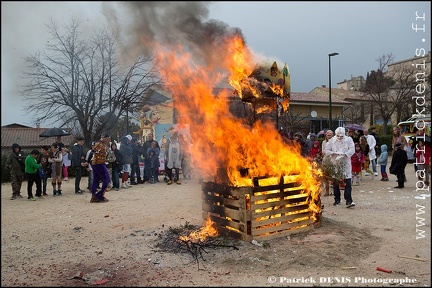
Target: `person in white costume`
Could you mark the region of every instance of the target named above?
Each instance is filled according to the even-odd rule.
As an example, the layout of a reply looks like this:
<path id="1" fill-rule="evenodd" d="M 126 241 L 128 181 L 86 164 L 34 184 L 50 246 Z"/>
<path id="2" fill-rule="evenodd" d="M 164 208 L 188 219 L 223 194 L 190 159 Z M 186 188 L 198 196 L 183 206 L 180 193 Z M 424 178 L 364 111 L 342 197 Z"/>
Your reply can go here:
<path id="1" fill-rule="evenodd" d="M 344 194 L 344 198 L 346 202 L 346 207 L 349 208 L 355 206 L 351 195 L 352 189 L 351 180 L 352 176 L 351 157 L 355 152 L 355 146 L 352 138 L 345 135 L 345 127 L 338 127 L 335 131 L 335 136 L 331 138 L 325 147 L 325 154 L 330 155 L 334 163 L 339 163 L 344 165 L 344 179 L 335 179 L 333 187 L 334 197 L 335 201 L 333 205 L 335 206 L 340 205 L 341 199 L 340 184 L 336 181 L 343 180 L 345 184 Z"/>

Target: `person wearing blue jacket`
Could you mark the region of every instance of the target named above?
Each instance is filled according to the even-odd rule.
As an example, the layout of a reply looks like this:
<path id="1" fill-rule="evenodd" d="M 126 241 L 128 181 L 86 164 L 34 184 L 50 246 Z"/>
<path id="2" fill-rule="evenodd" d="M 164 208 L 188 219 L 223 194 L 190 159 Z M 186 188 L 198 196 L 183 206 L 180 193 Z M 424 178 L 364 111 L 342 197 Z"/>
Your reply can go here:
<path id="1" fill-rule="evenodd" d="M 379 158 L 378 159 L 377 164 L 380 165 L 380 169 L 382 178 L 381 179 L 380 181 L 389 181 L 388 176 L 386 172 L 386 168 L 388 163 L 388 157 L 387 146 L 388 145 L 384 144 L 380 146 L 381 150 L 381 153 Z"/>

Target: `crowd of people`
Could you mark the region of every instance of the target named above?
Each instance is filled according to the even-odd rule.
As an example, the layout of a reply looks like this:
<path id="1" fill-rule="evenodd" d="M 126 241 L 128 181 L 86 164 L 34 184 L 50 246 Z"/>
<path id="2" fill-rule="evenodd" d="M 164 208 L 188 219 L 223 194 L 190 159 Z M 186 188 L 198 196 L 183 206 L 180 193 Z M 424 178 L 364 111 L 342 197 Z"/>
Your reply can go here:
<path id="1" fill-rule="evenodd" d="M 23 157 L 20 145 L 15 142 L 12 146 L 12 151 L 6 162 L 6 167 L 11 172 L 12 200 L 23 197 L 21 191 L 23 180 L 27 179 L 27 199 L 34 201 L 48 195 L 48 179 L 51 179 L 52 196 L 62 196 L 62 181 L 68 181 L 69 175 L 68 170 L 71 166 L 75 175 L 74 189 L 76 194 L 82 194 L 81 181 L 86 169 L 88 176 L 87 188 L 92 194 L 90 203 L 100 203 L 109 202 L 104 193 L 111 189 L 118 190 L 145 183 L 158 183 L 161 170 L 160 154 L 163 153 L 164 179 L 167 185 L 174 183 L 181 185 L 180 174 L 181 168 L 184 179 L 191 178 L 190 156 L 188 142 L 175 131 L 163 144 L 163 151 L 151 133 L 147 135 L 145 142 L 141 144 L 136 137 L 129 135 L 121 137 L 119 143 L 112 141 L 109 133 L 102 133 L 100 139 L 91 143 L 91 149 L 84 153 L 84 137 L 78 136 L 70 151 L 58 138 L 51 146 L 45 146 L 38 150 L 32 150 L 27 157 Z M 407 151 L 407 142 L 397 126 L 393 129 L 392 146 L 392 156 L 390 166 L 388 148 L 386 144 L 379 145 L 379 137 L 375 127 L 362 131 L 347 130 L 343 127 L 338 127 L 335 131 L 327 130 L 321 144 L 317 139 L 317 134 L 311 133 L 305 141 L 301 132 L 290 135 L 281 135 L 283 140 L 288 143 L 297 145 L 300 154 L 319 167 L 327 157 L 333 165 L 342 167 L 342 176 L 335 177 L 328 175 L 322 179 L 322 196 L 328 196 L 333 194 L 336 206 L 341 204 L 341 192 L 343 188 L 346 207 L 355 207 L 351 193 L 353 184 L 358 186 L 364 176 L 378 176 L 377 165 L 380 167 L 381 181 L 389 181 L 387 170 L 397 178 L 397 188 L 402 189 L 406 180 L 405 169 L 408 162 Z M 418 180 L 418 188 L 428 188 L 430 184 L 430 145 L 426 145 L 423 137 L 424 133 L 420 128 L 415 146 L 415 167 Z M 144 170 L 141 174 L 140 162 L 144 162 Z M 35 192 L 33 197 L 33 186 L 35 186 Z"/>
<path id="2" fill-rule="evenodd" d="M 334 206 L 341 205 L 341 189 L 343 189 L 347 208 L 356 206 L 351 196 L 352 186 L 359 186 L 364 176 L 372 176 L 372 179 L 380 174 L 380 181 L 389 182 L 388 172 L 396 176 L 398 185 L 393 188 L 400 189 L 404 188 L 404 183 L 407 181 L 405 171 L 408 161 L 407 153 L 408 143 L 397 126 L 393 128 L 391 152 L 391 162 L 389 163 L 389 152 L 386 144 L 380 144 L 380 138 L 374 126 L 369 129 L 361 130 L 347 129 L 339 126 L 335 131 L 327 130 L 324 135 L 324 140 L 319 144 L 314 133 L 310 133 L 305 141 L 301 132 L 296 132 L 291 136 L 282 134 L 282 139 L 288 143 L 297 143 L 301 155 L 322 168 L 325 163 L 341 167 L 343 176 L 323 175 L 322 182 L 322 196 L 334 195 Z M 430 184 L 430 144 L 425 146 L 424 130 L 419 128 L 414 145 L 416 158 L 414 165 L 418 180 L 416 184 L 417 188 L 428 189 Z"/>
<path id="3" fill-rule="evenodd" d="M 90 203 L 102 203 L 110 201 L 105 197 L 105 192 L 113 189 L 117 191 L 129 188 L 133 185 L 148 183 L 153 184 L 159 182 L 159 175 L 164 174 L 167 185 L 175 183 L 181 186 L 180 169 L 182 169 L 184 179 L 191 178 L 190 157 L 188 150 L 188 144 L 183 137 L 176 132 L 172 134 L 170 139 L 164 143 L 164 168 L 161 172 L 160 154 L 161 150 L 157 141 L 153 139 L 153 133 L 148 134 L 145 142 L 141 144 L 137 138 L 127 135 L 121 137 L 119 143 L 112 141 L 110 135 L 104 131 L 98 141 L 91 142 L 91 147 L 86 153 L 84 149 L 85 139 L 81 136 L 76 137 L 76 141 L 70 151 L 61 141 L 59 136 L 51 146 L 44 146 L 39 150 L 33 149 L 27 157 L 22 156 L 20 144 L 14 143 L 12 147 L 12 151 L 7 160 L 6 164 L 11 173 L 12 199 L 22 198 L 21 191 L 23 181 L 27 179 L 27 199 L 33 201 L 48 195 L 47 179 L 51 179 L 53 196 L 62 196 L 62 182 L 69 180 L 69 167 L 74 170 L 75 179 L 74 186 L 75 194 L 81 194 L 85 192 L 81 188 L 81 180 L 86 171 L 88 175 L 87 189 L 92 193 Z M 140 168 L 142 161 L 144 165 L 144 171 Z M 34 196 L 32 186 L 36 186 Z"/>

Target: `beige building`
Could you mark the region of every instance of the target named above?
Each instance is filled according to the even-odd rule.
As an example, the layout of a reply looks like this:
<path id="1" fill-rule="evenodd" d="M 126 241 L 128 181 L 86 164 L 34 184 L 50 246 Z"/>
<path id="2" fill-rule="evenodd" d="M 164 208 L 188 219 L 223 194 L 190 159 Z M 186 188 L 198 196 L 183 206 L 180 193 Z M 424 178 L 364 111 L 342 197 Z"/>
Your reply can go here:
<path id="1" fill-rule="evenodd" d="M 364 88 L 366 81 L 363 76 L 358 76 L 354 77 L 352 75 L 350 80 L 344 79 L 344 81 L 337 83 L 337 88 L 340 89 L 354 91 L 362 91 L 363 87 Z"/>

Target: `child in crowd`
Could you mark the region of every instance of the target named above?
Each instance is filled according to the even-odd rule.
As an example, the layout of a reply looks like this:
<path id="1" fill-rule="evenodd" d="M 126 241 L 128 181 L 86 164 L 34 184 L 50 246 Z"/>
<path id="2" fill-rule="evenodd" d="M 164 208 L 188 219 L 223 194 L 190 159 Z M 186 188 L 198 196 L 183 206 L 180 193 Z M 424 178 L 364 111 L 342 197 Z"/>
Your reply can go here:
<path id="1" fill-rule="evenodd" d="M 60 150 L 62 154 L 62 173 L 63 179 L 64 181 L 68 181 L 68 175 L 69 175 L 68 171 L 69 167 L 71 164 L 71 158 L 69 150 L 68 151 L 67 147 L 64 147 Z"/>
<path id="2" fill-rule="evenodd" d="M 323 152 L 322 154 L 321 146 L 319 141 L 314 141 L 308 154 L 308 157 L 311 162 L 320 163 L 322 162 Z"/>
<path id="3" fill-rule="evenodd" d="M 30 154 L 26 157 L 25 162 L 25 171 L 27 179 L 27 184 L 28 200 L 36 201 L 34 200 L 36 200 L 33 196 L 32 190 L 33 184 L 34 183 L 36 183 L 36 196 L 40 198 L 42 197 L 41 180 L 40 181 L 39 170 L 40 164 L 37 163 L 37 159 L 40 153 L 39 151 L 35 149 L 36 150 L 32 150 Z"/>
<path id="4" fill-rule="evenodd" d="M 51 163 L 48 162 L 50 146 L 44 146 L 41 148 L 41 152 L 39 155 L 37 163 L 41 165 L 43 173 L 42 178 L 41 176 L 42 190 L 42 195 L 47 196 L 47 180 L 50 175 L 51 177 Z"/>
<path id="5" fill-rule="evenodd" d="M 361 148 L 361 144 L 359 143 L 355 143 L 355 152 L 351 157 L 352 172 L 352 176 L 353 184 L 355 179 L 355 185 L 359 185 L 360 183 L 360 176 L 362 169 L 363 164 L 365 161 L 365 157 L 363 152 Z"/>
<path id="6" fill-rule="evenodd" d="M 386 172 L 386 168 L 388 161 L 388 157 L 387 146 L 388 145 L 385 144 L 381 145 L 381 153 L 379 158 L 378 159 L 377 164 L 380 165 L 382 178 L 381 179 L 380 181 L 389 181 L 388 176 Z"/>
<path id="7" fill-rule="evenodd" d="M 52 164 L 52 170 L 51 174 L 53 190 L 53 196 L 61 196 L 62 194 L 61 186 L 62 184 L 62 154 L 59 148 L 57 143 L 53 143 L 51 146 L 51 150 L 49 154 L 48 162 Z"/>

